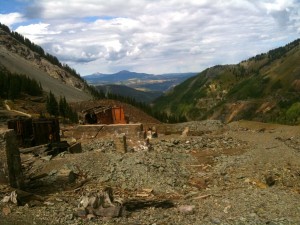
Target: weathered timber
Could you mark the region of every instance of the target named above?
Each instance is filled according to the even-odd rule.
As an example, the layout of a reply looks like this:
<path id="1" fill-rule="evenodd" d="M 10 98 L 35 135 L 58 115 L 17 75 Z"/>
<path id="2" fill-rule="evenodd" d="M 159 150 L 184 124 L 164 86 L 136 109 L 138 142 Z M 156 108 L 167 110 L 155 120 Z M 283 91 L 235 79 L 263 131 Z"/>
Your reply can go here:
<path id="1" fill-rule="evenodd" d="M 22 169 L 20 154 L 18 147 L 16 136 L 14 130 L 8 130 L 5 134 L 4 136 L 5 144 L 6 155 L 7 165 L 9 184 L 10 183 L 11 187 L 22 189 L 24 186 L 24 179 Z"/>
<path id="2" fill-rule="evenodd" d="M 41 145 L 28 148 L 20 149 L 20 153 L 25 154 L 31 153 L 35 155 L 36 156 L 40 155 L 44 153 L 49 150 L 49 148 L 48 144 L 43 144 L 45 145 Z"/>
<path id="3" fill-rule="evenodd" d="M 23 147 L 30 147 L 43 144 L 55 142 L 60 142 L 60 131 L 59 122 L 57 118 L 37 119 L 33 119 L 21 119 L 11 120 L 7 122 L 8 128 L 15 130 L 17 136 L 18 146 Z"/>
<path id="4" fill-rule="evenodd" d="M 146 200 L 134 199 L 130 199 L 132 200 L 128 200 L 122 204 L 124 205 L 122 206 L 126 207 L 126 210 L 129 211 L 134 211 L 142 209 L 151 207 L 160 208 L 170 208 L 174 207 L 174 203 L 172 201 L 168 200 Z"/>

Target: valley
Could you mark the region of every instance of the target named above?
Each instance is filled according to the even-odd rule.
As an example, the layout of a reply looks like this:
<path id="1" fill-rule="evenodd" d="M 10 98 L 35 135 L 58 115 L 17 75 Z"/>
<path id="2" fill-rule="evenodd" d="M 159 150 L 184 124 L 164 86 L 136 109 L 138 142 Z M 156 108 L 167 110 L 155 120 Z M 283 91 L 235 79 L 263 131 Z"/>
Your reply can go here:
<path id="1" fill-rule="evenodd" d="M 300 150 L 299 62 L 300 58 L 299 40 L 233 65 L 219 65 L 206 69 L 200 73 L 172 74 L 155 75 L 125 71 L 114 74 L 95 74 L 81 78 L 73 69 L 60 63 L 54 56 L 48 55 L 32 43 L 18 41 L 13 34 L 0 27 L 0 85 L 2 89 L 0 103 L 0 223 L 4 225 L 20 225 L 43 224 L 47 225 L 146 224 L 158 225 L 169 224 L 179 225 L 204 224 L 300 224 L 300 166 L 299 162 Z M 31 93 L 20 82 L 22 74 L 34 79 L 33 83 L 40 88 L 37 95 Z M 17 137 L 25 141 L 24 135 L 38 126 L 40 132 L 31 135 L 26 142 L 34 146 L 26 147 L 17 144 Z M 36 136 L 46 133 L 46 143 L 35 146 Z M 72 122 L 66 115 L 66 110 L 75 112 L 77 122 Z M 17 121 L 15 131 L 8 130 L 8 123 L 11 119 Z M 10 88 L 17 84 L 20 88 L 16 96 Z M 59 141 L 55 143 L 53 136 L 55 130 Z M 114 98 L 109 98 L 108 92 L 115 94 Z M 133 106 L 131 98 L 139 100 Z M 185 122 L 178 122 L 180 117 L 186 118 Z M 29 122 L 29 118 L 36 119 L 36 123 Z M 106 119 L 111 119 L 111 123 L 102 123 Z M 57 100 L 51 102 L 51 97 Z"/>

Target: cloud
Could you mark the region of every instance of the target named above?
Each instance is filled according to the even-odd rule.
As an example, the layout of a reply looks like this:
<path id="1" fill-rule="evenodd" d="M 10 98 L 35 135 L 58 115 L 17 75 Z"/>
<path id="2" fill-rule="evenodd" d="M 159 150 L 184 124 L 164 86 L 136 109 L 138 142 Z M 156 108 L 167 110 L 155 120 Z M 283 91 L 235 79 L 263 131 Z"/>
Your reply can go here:
<path id="1" fill-rule="evenodd" d="M 19 13 L 15 12 L 14 13 L 2 14 L 0 14 L 0 21 L 1 23 L 6 25 L 10 27 L 11 27 L 11 25 L 24 21 L 23 15 Z"/>
<path id="2" fill-rule="evenodd" d="M 18 27 L 17 31 L 23 34 L 42 46 L 49 52 L 71 65 L 82 74 L 97 72 L 116 72 L 120 69 L 129 69 L 140 72 L 157 73 L 170 72 L 201 71 L 207 67 L 217 64 L 237 63 L 244 59 L 282 45 L 298 38 L 300 31 L 300 2 L 296 0 L 217 0 L 213 1 L 205 0 L 131 0 L 127 1 L 119 0 L 74 0 L 70 1 L 60 0 L 34 0 L 28 2 L 26 13 L 23 17 L 19 14 L 20 18 L 26 17 L 29 22 L 33 19 L 41 22 Z"/>

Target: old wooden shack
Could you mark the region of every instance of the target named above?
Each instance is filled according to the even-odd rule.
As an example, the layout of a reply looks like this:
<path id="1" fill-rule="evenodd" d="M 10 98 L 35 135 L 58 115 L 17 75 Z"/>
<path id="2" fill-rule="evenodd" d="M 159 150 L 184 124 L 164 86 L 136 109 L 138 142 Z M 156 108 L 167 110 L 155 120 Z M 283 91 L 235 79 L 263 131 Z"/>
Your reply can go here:
<path id="1" fill-rule="evenodd" d="M 8 121 L 8 129 L 13 129 L 16 133 L 17 136 L 18 146 L 23 147 L 30 147 L 38 145 L 45 144 L 52 142 L 60 142 L 60 131 L 59 122 L 57 118 L 50 118 L 34 119 L 28 118 L 30 119 L 17 119 Z"/>
<path id="2" fill-rule="evenodd" d="M 83 111 L 84 119 L 84 120 L 86 124 L 126 124 L 128 123 L 128 119 L 126 119 L 123 107 L 119 107 L 113 106 L 115 107 L 107 106 L 98 106 Z"/>

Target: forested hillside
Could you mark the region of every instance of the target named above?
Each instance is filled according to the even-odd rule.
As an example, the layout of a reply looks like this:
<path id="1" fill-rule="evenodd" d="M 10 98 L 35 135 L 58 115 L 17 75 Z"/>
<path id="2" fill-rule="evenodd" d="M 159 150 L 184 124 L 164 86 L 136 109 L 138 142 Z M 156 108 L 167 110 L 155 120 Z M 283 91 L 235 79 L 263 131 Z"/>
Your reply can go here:
<path id="1" fill-rule="evenodd" d="M 39 83 L 35 80 L 28 77 L 24 75 L 17 74 L 13 74 L 8 71 L 4 68 L 0 66 L 0 98 L 13 100 L 21 97 L 22 94 L 27 94 L 33 96 L 42 96 L 43 92 L 43 90 L 40 83 Z"/>
<path id="2" fill-rule="evenodd" d="M 218 119 L 228 122 L 235 120 L 246 119 L 268 122 L 276 122 L 294 124 L 299 122 L 300 108 L 300 49 L 299 45 L 300 41 L 299 39 L 287 45 L 256 56 L 242 62 L 236 65 L 230 65 L 216 66 L 205 70 L 198 75 L 187 80 L 176 87 L 172 91 L 161 97 L 155 103 L 154 110 L 162 110 L 169 114 L 186 116 L 190 120 L 198 120 L 211 118 Z"/>

